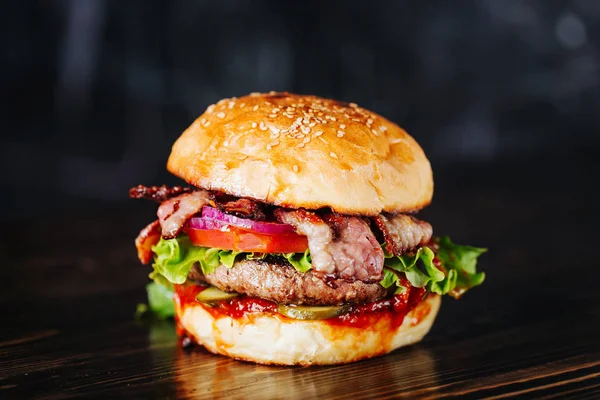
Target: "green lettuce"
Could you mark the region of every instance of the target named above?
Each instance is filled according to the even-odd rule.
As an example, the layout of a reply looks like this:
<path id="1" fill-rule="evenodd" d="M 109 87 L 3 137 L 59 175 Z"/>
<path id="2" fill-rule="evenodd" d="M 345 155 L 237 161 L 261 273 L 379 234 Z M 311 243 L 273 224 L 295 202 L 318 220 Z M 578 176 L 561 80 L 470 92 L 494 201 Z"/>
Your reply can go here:
<path id="1" fill-rule="evenodd" d="M 298 271 L 302 272 L 306 272 L 312 268 L 310 255 L 308 249 L 303 253 L 292 253 L 280 254 L 286 258 L 291 265 L 295 267 Z"/>
<path id="2" fill-rule="evenodd" d="M 156 283 L 155 281 L 149 283 L 146 287 L 148 298 L 148 307 L 153 313 L 153 314 L 162 319 L 173 317 L 175 314 L 173 299 L 173 290 L 162 284 Z"/>
<path id="3" fill-rule="evenodd" d="M 448 294 L 458 299 L 466 290 L 481 284 L 485 278 L 485 274 L 476 270 L 477 257 L 486 251 L 486 249 L 455 244 L 447 237 L 434 238 L 437 248 L 437 258 L 442 263 L 439 269 L 434 263 L 435 253 L 428 247 L 423 247 L 411 255 L 395 256 L 386 252 L 384 244 L 385 263 L 383 278 L 379 283 L 386 288 L 396 286 L 395 293 L 403 293 L 408 289 L 402 285 L 398 274 L 404 274 L 412 286 L 421 288 L 425 287 L 428 291 L 442 295 Z M 162 319 L 173 315 L 174 310 L 172 301 L 173 284 L 184 284 L 194 263 L 198 262 L 204 274 L 211 274 L 221 263 L 231 269 L 235 262 L 243 259 L 252 260 L 266 258 L 265 253 L 241 252 L 196 246 L 192 244 L 186 235 L 171 239 L 161 239 L 152 249 L 155 254 L 152 272 L 149 277 L 154 281 L 147 286 L 149 309 Z M 274 254 L 284 258 L 300 272 L 308 272 L 312 267 L 309 249 L 302 253 Z"/>
<path id="4" fill-rule="evenodd" d="M 243 253 L 230 250 L 225 250 L 196 246 L 192 244 L 187 236 L 181 236 L 171 239 L 162 239 L 151 249 L 155 254 L 153 267 L 155 271 L 171 283 L 180 284 L 184 283 L 194 263 L 198 262 L 204 274 L 211 274 L 221 263 L 231 269 L 238 255 L 250 253 Z"/>
<path id="5" fill-rule="evenodd" d="M 477 273 L 476 268 L 477 257 L 487 250 L 470 246 L 456 245 L 447 237 L 435 238 L 438 248 L 437 258 L 443 263 L 439 270 L 434 263 L 435 253 L 428 247 L 422 247 L 412 255 L 394 256 L 384 251 L 385 257 L 384 279 L 379 283 L 387 288 L 394 284 L 402 286 L 396 272 L 404 273 L 408 281 L 415 287 L 425 287 L 428 291 L 442 295 L 448 294 L 457 298 L 467 290 L 482 283 L 485 277 L 483 272 Z"/>
<path id="6" fill-rule="evenodd" d="M 398 276 L 392 269 L 384 268 L 383 272 L 385 277 L 379 282 L 384 288 L 388 288 L 394 285 L 398 286 L 397 287 L 394 293 L 397 294 L 402 294 L 408 289 L 400 283 Z"/>
<path id="7" fill-rule="evenodd" d="M 237 260 L 244 259 L 253 260 L 266 258 L 265 253 L 241 252 L 203 247 L 193 245 L 187 236 L 180 236 L 172 239 L 162 239 L 151 249 L 155 253 L 152 273 L 148 277 L 154 281 L 147 285 L 148 301 L 148 306 L 144 305 L 138 306 L 138 314 L 143 314 L 148 309 L 161 318 L 165 318 L 174 315 L 174 311 L 172 299 L 173 289 L 173 284 L 183 284 L 186 280 L 194 263 L 198 262 L 204 274 L 211 274 L 221 263 L 231 269 Z M 298 271 L 305 272 L 312 268 L 310 256 L 308 250 L 302 253 L 277 254 L 288 260 Z"/>
<path id="8" fill-rule="evenodd" d="M 471 246 L 454 244 L 448 236 L 437 238 L 438 249 L 437 256 L 446 270 L 450 273 L 455 274 L 453 287 L 448 290 L 449 294 L 457 298 L 470 288 L 480 285 L 485 280 L 485 273 L 476 271 L 477 258 L 488 250 L 485 248 L 480 248 Z"/>

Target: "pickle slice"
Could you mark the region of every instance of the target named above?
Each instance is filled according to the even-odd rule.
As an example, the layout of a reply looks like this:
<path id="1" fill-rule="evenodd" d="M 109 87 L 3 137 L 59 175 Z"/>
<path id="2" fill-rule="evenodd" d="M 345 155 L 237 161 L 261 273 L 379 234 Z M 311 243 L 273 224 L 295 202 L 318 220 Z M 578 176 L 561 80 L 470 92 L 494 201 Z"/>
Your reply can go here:
<path id="1" fill-rule="evenodd" d="M 304 306 L 282 305 L 278 305 L 278 312 L 290 318 L 302 320 L 318 320 L 332 318 L 341 315 L 347 311 L 347 306 Z"/>
<path id="2" fill-rule="evenodd" d="M 239 295 L 238 293 L 232 292 L 228 293 L 221 290 L 215 287 L 210 286 L 196 295 L 196 300 L 204 304 L 210 306 L 215 306 L 218 302 L 232 299 Z"/>

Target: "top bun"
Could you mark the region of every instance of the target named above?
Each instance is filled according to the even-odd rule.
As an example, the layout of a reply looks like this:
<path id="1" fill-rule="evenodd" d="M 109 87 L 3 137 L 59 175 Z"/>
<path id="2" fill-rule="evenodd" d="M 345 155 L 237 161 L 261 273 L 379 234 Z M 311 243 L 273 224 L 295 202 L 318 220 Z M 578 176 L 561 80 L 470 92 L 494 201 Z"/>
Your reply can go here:
<path id="1" fill-rule="evenodd" d="M 174 144 L 167 166 L 168 170 L 194 186 L 291 208 L 317 209 L 327 207 L 341 214 L 376 215 L 383 211 L 392 213 L 416 211 L 429 204 L 433 194 L 433 182 L 431 166 L 422 149 L 414 139 L 396 124 L 353 103 L 347 103 L 306 95 L 271 92 L 267 94 L 254 93 L 243 97 L 222 100 L 208 108 L 181 136 Z"/>

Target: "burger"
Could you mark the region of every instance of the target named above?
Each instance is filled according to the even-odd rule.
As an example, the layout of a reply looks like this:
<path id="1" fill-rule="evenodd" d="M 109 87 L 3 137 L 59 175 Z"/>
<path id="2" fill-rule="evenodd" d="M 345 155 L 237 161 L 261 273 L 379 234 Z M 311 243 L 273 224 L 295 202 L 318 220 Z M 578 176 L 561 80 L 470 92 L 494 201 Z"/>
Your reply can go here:
<path id="1" fill-rule="evenodd" d="M 414 215 L 431 202 L 433 191 L 432 167 L 418 143 L 398 125 L 358 105 L 307 95 L 272 92 L 222 100 L 211 106 L 175 141 L 166 168 L 189 185 L 182 187 L 133 187 L 129 197 L 158 201 L 157 219 L 142 230 L 135 241 L 140 262 L 153 265 L 147 290 L 150 309 L 161 316 L 174 316 L 184 343 L 197 343 L 214 353 L 262 364 L 305 365 L 346 363 L 377 356 L 420 341 L 430 330 L 445 294 L 457 298 L 484 280 L 484 273 L 476 271 L 476 259 L 485 249 L 454 244 L 448 237 L 433 237 L 432 226 Z"/>

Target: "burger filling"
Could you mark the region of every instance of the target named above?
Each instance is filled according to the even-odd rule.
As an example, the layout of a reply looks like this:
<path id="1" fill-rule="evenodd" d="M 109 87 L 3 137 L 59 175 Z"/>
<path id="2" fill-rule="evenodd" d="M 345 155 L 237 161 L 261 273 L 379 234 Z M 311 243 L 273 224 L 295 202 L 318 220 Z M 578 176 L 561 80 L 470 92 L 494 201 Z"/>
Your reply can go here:
<path id="1" fill-rule="evenodd" d="M 330 210 L 289 209 L 194 188 L 138 186 L 130 190 L 130 197 L 151 199 L 160 203 L 156 220 L 143 229 L 136 240 L 139 259 L 145 264 L 153 262 L 152 283 L 148 285 L 149 305 L 160 317 L 173 315 L 172 292 L 181 292 L 183 287 L 192 287 L 198 301 L 209 307 L 227 307 L 243 298 L 267 301 L 271 308 L 291 318 L 310 319 L 340 318 L 378 304 L 387 304 L 393 309 L 394 299 L 409 298 L 423 298 L 430 293 L 459 297 L 467 290 L 482 283 L 485 274 L 476 271 L 476 259 L 486 249 L 456 245 L 448 237 L 433 237 L 431 224 L 406 214 L 382 214 L 372 217 L 340 215 Z"/>

